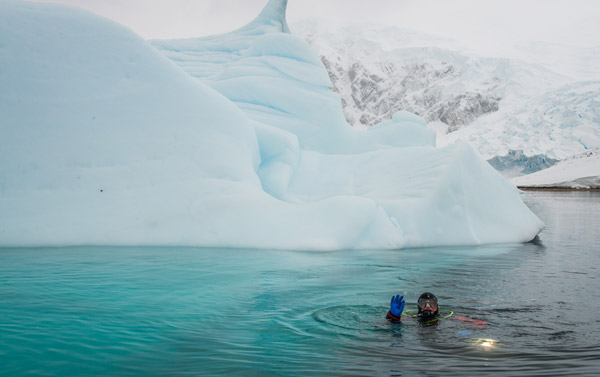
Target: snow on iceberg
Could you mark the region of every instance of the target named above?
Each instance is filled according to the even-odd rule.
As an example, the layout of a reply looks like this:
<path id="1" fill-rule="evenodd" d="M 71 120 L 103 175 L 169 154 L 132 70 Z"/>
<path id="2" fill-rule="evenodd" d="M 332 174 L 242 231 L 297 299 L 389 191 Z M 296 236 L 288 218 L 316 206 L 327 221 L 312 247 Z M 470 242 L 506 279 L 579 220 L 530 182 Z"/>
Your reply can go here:
<path id="1" fill-rule="evenodd" d="M 271 1 L 256 20 L 233 33 L 199 39 L 153 42 L 171 61 L 130 30 L 87 12 L 62 6 L 8 0 L 0 3 L 0 187 L 0 246 L 97 244 L 120 245 L 175 245 L 322 250 L 518 242 L 531 240 L 544 225 L 520 200 L 517 190 L 490 167 L 469 145 L 461 142 L 445 148 L 435 148 L 435 135 L 420 118 L 404 112 L 364 133 L 347 126 L 338 97 L 329 90 L 330 82 L 318 58 L 304 42 L 290 34 L 285 19 L 286 0 Z"/>

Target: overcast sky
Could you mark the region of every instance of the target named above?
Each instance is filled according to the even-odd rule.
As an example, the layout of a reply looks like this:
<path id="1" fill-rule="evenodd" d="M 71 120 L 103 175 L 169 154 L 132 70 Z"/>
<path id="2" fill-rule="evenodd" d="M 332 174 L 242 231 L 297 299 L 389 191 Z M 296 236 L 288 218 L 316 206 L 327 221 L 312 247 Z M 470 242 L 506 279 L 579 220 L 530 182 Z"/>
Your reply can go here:
<path id="1" fill-rule="evenodd" d="M 369 23 L 381 25 L 393 25 L 452 38 L 471 46 L 496 44 L 507 46 L 514 43 L 541 40 L 584 46 L 600 46 L 600 0 L 289 0 L 287 18 L 292 30 L 295 22 L 310 18 L 321 18 L 335 27 L 357 23 Z M 46 2 L 57 2 L 78 6 L 115 20 L 129 27 L 145 38 L 173 38 L 202 36 L 230 31 L 244 25 L 257 15 L 268 0 L 36 0 Z"/>

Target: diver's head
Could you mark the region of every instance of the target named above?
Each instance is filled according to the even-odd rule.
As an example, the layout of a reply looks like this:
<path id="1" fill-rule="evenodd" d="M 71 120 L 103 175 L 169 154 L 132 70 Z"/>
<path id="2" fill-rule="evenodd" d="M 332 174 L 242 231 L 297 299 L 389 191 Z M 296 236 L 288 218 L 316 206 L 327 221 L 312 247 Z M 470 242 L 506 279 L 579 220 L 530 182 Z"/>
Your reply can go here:
<path id="1" fill-rule="evenodd" d="M 439 310 L 437 297 L 431 293 L 425 292 L 419 297 L 418 302 L 418 317 L 433 317 L 439 314 Z"/>

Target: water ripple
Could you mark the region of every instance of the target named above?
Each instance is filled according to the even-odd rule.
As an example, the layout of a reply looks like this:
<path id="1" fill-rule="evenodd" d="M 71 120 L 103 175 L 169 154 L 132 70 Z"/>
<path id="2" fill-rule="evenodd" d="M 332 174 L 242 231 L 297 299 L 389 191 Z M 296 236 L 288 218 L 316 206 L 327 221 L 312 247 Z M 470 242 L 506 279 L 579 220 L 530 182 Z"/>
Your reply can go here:
<path id="1" fill-rule="evenodd" d="M 528 194 L 523 197 L 547 225 L 536 243 L 385 251 L 349 251 L 329 253 L 281 251 L 178 248 L 128 248 L 82 247 L 76 248 L 0 249 L 0 376 L 170 376 L 174 375 L 239 376 L 460 376 L 470 375 L 593 376 L 600 370 L 600 285 L 598 277 L 600 233 L 589 215 L 600 211 L 600 195 L 593 196 Z M 415 309 L 416 299 L 424 290 L 438 294 L 441 310 L 487 322 L 487 327 L 449 319 L 425 326 L 411 317 L 400 324 L 390 324 L 384 317 L 392 294 L 404 294 L 408 310 Z"/>

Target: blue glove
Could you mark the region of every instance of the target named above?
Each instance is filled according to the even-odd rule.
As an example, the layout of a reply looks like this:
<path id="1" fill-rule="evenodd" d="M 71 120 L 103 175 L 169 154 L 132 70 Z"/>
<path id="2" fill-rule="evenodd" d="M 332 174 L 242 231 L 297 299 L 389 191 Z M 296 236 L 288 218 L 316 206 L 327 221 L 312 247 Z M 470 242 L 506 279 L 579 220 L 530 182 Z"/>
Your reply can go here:
<path id="1" fill-rule="evenodd" d="M 392 296 L 392 298 L 390 304 L 390 313 L 396 317 L 400 317 L 401 316 L 404 309 L 405 303 L 403 296 L 397 295 L 396 296 Z"/>

